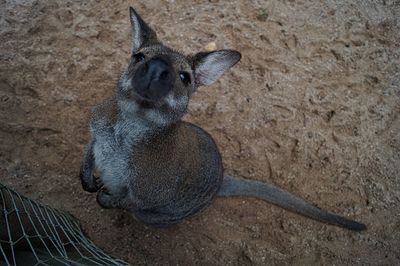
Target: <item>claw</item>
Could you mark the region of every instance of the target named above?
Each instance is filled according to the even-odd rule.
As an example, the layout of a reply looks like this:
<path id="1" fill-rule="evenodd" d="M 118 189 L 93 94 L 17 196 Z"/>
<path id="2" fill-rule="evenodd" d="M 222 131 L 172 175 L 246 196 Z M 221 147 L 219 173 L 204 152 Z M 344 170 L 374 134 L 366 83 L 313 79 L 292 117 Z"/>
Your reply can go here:
<path id="1" fill-rule="evenodd" d="M 83 189 L 88 192 L 93 193 L 98 191 L 103 185 L 101 181 L 97 181 L 100 179 L 92 175 L 92 180 L 93 182 L 88 181 L 83 175 L 84 174 L 80 173 L 80 177 Z"/>
<path id="2" fill-rule="evenodd" d="M 118 201 L 113 195 L 108 192 L 106 188 L 102 187 L 98 192 L 96 199 L 99 205 L 104 208 L 116 208 L 119 206 L 119 202 Z"/>
<path id="3" fill-rule="evenodd" d="M 98 177 L 93 175 L 93 178 L 95 181 L 97 189 L 97 191 L 105 187 L 104 186 L 104 185 L 101 178 Z"/>

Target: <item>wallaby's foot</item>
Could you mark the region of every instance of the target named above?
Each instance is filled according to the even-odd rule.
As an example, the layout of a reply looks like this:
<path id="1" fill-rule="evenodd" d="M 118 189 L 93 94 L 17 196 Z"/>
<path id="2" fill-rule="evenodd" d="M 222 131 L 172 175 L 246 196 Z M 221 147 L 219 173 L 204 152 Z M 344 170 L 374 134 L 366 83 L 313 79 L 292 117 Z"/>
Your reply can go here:
<path id="1" fill-rule="evenodd" d="M 101 180 L 93 175 L 88 176 L 90 177 L 84 175 L 84 174 L 81 170 L 80 175 L 80 177 L 83 189 L 88 192 L 92 193 L 96 192 L 102 187 L 102 183 Z"/>
<path id="2" fill-rule="evenodd" d="M 98 191 L 97 198 L 96 198 L 99 205 L 104 208 L 108 209 L 109 208 L 120 208 L 120 198 L 115 196 L 111 194 L 104 188 L 102 188 L 102 189 Z"/>

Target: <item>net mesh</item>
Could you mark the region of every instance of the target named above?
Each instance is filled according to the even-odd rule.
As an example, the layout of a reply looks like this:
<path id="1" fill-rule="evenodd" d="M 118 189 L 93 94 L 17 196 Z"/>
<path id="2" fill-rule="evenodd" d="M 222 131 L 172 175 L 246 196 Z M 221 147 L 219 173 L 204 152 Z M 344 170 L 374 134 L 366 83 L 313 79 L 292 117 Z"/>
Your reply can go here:
<path id="1" fill-rule="evenodd" d="M 23 196 L 11 189 L 1 184 L 0 185 L 0 205 L 1 209 L 0 226 L 0 264 L 3 265 L 117 265 L 131 265 L 105 253 L 91 242 L 84 234 L 77 220 L 68 213 L 55 209 Z"/>

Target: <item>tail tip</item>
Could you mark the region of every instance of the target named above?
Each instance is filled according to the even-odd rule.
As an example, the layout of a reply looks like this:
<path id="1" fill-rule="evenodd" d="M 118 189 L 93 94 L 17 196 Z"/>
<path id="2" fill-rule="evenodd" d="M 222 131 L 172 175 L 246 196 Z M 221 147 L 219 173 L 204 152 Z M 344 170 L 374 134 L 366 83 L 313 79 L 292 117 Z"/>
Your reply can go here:
<path id="1" fill-rule="evenodd" d="M 355 227 L 352 229 L 355 231 L 364 231 L 368 228 L 367 227 L 366 225 L 361 223 L 357 223 Z"/>
<path id="2" fill-rule="evenodd" d="M 367 227 L 365 224 L 353 221 L 350 222 L 352 223 L 346 223 L 344 226 L 344 227 L 353 231 L 364 231 L 368 228 Z"/>

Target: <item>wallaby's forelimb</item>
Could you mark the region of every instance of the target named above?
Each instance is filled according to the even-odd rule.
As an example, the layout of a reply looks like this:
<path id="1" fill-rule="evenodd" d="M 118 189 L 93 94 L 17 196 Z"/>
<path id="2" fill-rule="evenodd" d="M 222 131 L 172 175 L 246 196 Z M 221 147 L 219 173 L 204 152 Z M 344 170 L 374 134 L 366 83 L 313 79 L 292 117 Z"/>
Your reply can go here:
<path id="1" fill-rule="evenodd" d="M 102 189 L 98 191 L 96 199 L 99 205 L 104 208 L 120 208 L 119 198 L 112 195 L 108 193 L 105 189 Z"/>
<path id="2" fill-rule="evenodd" d="M 92 192 L 97 192 L 99 188 L 97 184 L 96 179 L 93 175 L 94 165 L 94 157 L 93 150 L 94 140 L 91 140 L 87 146 L 85 152 L 83 161 L 80 169 L 80 173 L 79 175 L 81 180 L 82 186 L 85 191 Z"/>
<path id="3" fill-rule="evenodd" d="M 231 196 L 249 196 L 264 200 L 289 210 L 317 220 L 335 225 L 352 230 L 361 231 L 366 229 L 365 225 L 337 215 L 328 212 L 290 193 L 271 184 L 266 183 L 253 180 L 250 180 L 237 177 L 228 176 L 224 176 L 222 185 L 217 195 L 226 197 Z"/>

